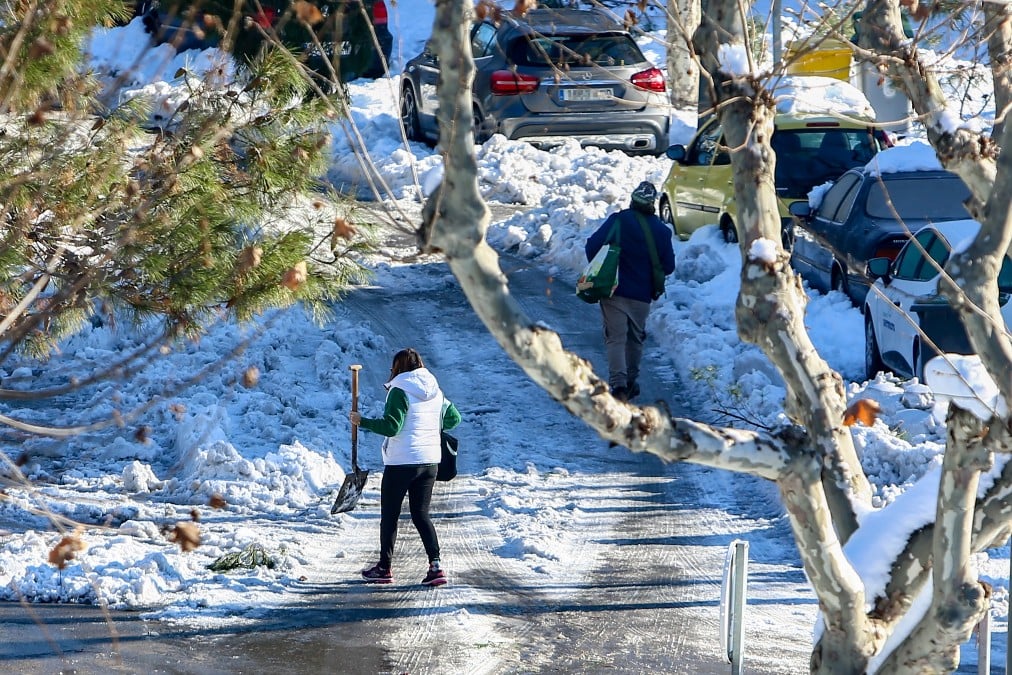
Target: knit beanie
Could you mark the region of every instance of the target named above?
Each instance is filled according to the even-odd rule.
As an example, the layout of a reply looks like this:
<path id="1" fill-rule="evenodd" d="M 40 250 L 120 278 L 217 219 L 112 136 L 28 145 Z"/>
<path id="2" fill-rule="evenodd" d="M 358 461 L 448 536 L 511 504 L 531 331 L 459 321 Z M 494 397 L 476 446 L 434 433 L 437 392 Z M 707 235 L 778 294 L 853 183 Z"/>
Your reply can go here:
<path id="1" fill-rule="evenodd" d="M 652 211 L 657 197 L 657 191 L 652 183 L 645 181 L 640 183 L 631 195 L 631 206 L 638 207 L 644 210 Z"/>

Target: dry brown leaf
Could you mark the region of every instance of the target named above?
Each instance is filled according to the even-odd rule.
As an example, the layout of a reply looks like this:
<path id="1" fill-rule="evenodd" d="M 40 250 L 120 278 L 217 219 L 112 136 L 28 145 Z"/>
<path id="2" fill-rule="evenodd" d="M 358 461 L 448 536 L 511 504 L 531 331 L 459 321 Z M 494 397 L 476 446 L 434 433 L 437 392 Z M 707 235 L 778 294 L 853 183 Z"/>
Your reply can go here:
<path id="1" fill-rule="evenodd" d="M 850 404 L 845 412 L 843 422 L 845 426 L 852 426 L 858 422 L 862 423 L 865 427 L 872 427 L 877 419 L 881 411 L 879 403 L 871 399 L 858 399 Z"/>
<path id="2" fill-rule="evenodd" d="M 135 441 L 140 443 L 147 444 L 150 442 L 150 436 L 152 430 L 150 426 L 143 425 L 145 426 L 138 427 L 135 431 L 134 436 Z"/>
<path id="3" fill-rule="evenodd" d="M 62 36 L 68 35 L 73 27 L 73 22 L 71 18 L 61 15 L 53 18 L 50 23 L 50 29 L 54 34 Z"/>
<path id="4" fill-rule="evenodd" d="M 260 373 L 259 369 L 254 366 L 251 366 L 244 371 L 242 381 L 244 387 L 249 388 L 255 387 L 259 383 Z"/>
<path id="5" fill-rule="evenodd" d="M 296 290 L 308 279 L 308 269 L 306 261 L 301 261 L 286 272 L 282 281 L 282 285 L 292 291 Z"/>
<path id="6" fill-rule="evenodd" d="M 331 235 L 331 250 L 337 249 L 339 239 L 351 239 L 356 232 L 355 226 L 343 217 L 337 217 L 334 222 Z"/>
<path id="7" fill-rule="evenodd" d="M 300 22 L 304 22 L 311 25 L 316 25 L 324 20 L 324 16 L 317 6 L 305 0 L 297 0 L 293 5 L 294 14 Z"/>
<path id="8" fill-rule="evenodd" d="M 247 246 L 241 252 L 239 257 L 238 272 L 241 275 L 259 266 L 262 260 L 263 251 L 262 247 L 256 246 Z"/>
<path id="9" fill-rule="evenodd" d="M 179 422 L 183 417 L 186 411 L 185 405 L 179 403 L 175 403 L 168 406 L 169 412 L 172 412 L 175 417 Z"/>
<path id="10" fill-rule="evenodd" d="M 536 0 L 516 0 L 516 3 L 514 7 L 513 13 L 518 16 L 522 16 L 532 9 L 536 8 L 537 4 Z"/>
<path id="11" fill-rule="evenodd" d="M 18 456 L 15 461 L 15 466 L 20 467 L 25 466 L 29 460 L 29 456 L 28 452 L 23 451 Z"/>
<path id="12" fill-rule="evenodd" d="M 29 48 L 29 57 L 34 60 L 53 54 L 55 50 L 55 45 L 44 37 L 38 37 Z"/>
<path id="13" fill-rule="evenodd" d="M 196 523 L 196 522 L 200 522 L 201 518 L 200 513 L 196 508 L 192 508 L 190 512 L 190 516 L 192 521 Z"/>
<path id="14" fill-rule="evenodd" d="M 85 544 L 80 538 L 80 528 L 73 533 L 65 536 L 64 536 L 48 554 L 48 562 L 60 569 L 64 569 L 69 561 L 75 558 L 77 553 L 85 549 Z"/>
<path id="15" fill-rule="evenodd" d="M 195 523 L 189 522 L 178 522 L 166 536 L 170 542 L 178 544 L 180 548 L 183 552 L 191 551 L 199 547 L 201 540 L 199 527 Z"/>
<path id="16" fill-rule="evenodd" d="M 227 504 L 225 498 L 218 494 L 213 494 L 209 499 L 208 505 L 212 508 L 217 509 L 224 508 Z"/>
<path id="17" fill-rule="evenodd" d="M 495 24 L 501 20 L 502 12 L 502 8 L 495 2 L 491 0 L 479 0 L 475 8 L 476 17 L 480 20 L 492 20 Z"/>

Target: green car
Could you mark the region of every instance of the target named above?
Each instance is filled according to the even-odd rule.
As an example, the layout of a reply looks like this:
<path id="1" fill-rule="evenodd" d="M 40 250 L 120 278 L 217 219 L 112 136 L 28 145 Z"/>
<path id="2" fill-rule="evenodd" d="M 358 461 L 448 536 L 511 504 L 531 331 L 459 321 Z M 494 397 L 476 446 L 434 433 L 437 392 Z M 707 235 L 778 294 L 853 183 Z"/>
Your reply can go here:
<path id="1" fill-rule="evenodd" d="M 890 144 L 885 133 L 855 118 L 844 118 L 823 114 L 779 114 L 774 121 L 775 129 L 771 144 L 777 156 L 774 182 L 779 199 L 785 249 L 791 247 L 791 217 L 788 207 L 793 202 L 807 199 L 808 194 L 814 187 L 837 178 L 848 169 L 866 164 L 876 153 Z M 681 239 L 688 239 L 695 230 L 705 225 L 717 224 L 726 241 L 734 242 L 738 240 L 735 222 L 737 216 L 730 154 L 717 117 L 712 117 L 703 122 L 688 146 L 677 144 L 669 147 L 665 154 L 674 162 L 663 185 L 659 205 L 660 216 Z"/>

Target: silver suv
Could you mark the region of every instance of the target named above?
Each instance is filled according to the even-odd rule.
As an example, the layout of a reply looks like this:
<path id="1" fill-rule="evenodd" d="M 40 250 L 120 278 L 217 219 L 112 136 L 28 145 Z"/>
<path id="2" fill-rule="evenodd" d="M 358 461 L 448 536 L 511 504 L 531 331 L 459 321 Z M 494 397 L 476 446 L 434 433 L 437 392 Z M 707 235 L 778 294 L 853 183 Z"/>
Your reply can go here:
<path id="1" fill-rule="evenodd" d="M 520 16 L 508 13 L 474 23 L 470 33 L 472 54 L 476 68 L 473 84 L 473 130 L 478 143 L 497 133 L 544 147 L 556 145 L 571 137 L 583 145 L 622 150 L 632 154 L 661 154 L 667 149 L 670 121 L 664 74 L 645 58 L 628 31 L 602 10 L 537 9 Z M 438 140 L 436 84 L 439 78 L 439 62 L 428 48 L 407 63 L 400 82 L 401 115 L 410 139 L 432 143 Z"/>

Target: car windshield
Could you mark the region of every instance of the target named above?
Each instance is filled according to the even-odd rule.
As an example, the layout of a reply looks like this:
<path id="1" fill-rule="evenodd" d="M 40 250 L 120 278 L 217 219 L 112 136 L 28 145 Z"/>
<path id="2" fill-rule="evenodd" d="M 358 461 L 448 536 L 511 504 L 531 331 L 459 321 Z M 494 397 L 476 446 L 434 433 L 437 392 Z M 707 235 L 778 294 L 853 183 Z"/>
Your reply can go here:
<path id="1" fill-rule="evenodd" d="M 866 204 L 866 212 L 871 218 L 913 220 L 941 221 L 971 218 L 963 204 L 970 196 L 969 190 L 958 176 L 953 175 L 939 178 L 912 177 L 881 181 L 876 179 L 869 192 Z"/>
<path id="2" fill-rule="evenodd" d="M 546 66 L 550 64 L 557 66 L 578 65 L 587 65 L 618 66 L 636 64 L 645 60 L 637 45 L 628 35 L 620 34 L 563 35 L 541 36 L 515 40 L 510 57 L 519 66 Z"/>
<path id="3" fill-rule="evenodd" d="M 865 165 L 879 150 L 878 143 L 869 129 L 852 129 L 836 127 L 777 130 L 772 139 L 772 146 L 777 155 L 775 182 L 778 193 L 782 198 L 804 199 L 815 186 L 837 178 L 848 169 Z"/>

